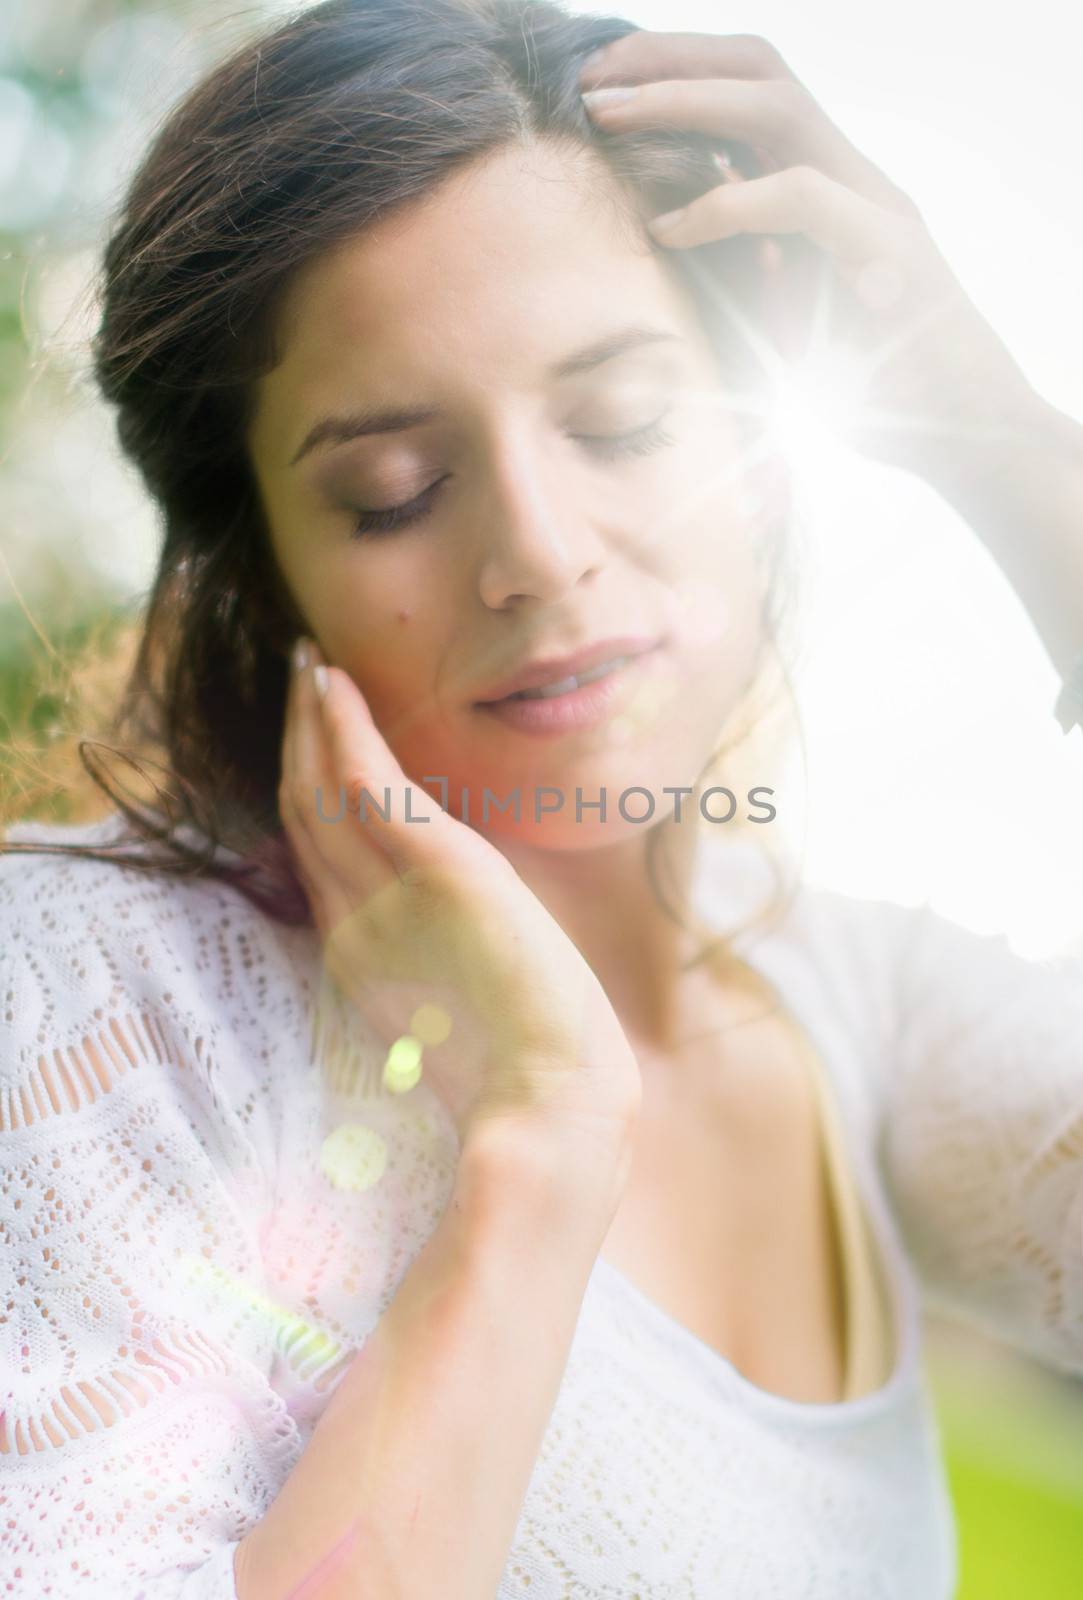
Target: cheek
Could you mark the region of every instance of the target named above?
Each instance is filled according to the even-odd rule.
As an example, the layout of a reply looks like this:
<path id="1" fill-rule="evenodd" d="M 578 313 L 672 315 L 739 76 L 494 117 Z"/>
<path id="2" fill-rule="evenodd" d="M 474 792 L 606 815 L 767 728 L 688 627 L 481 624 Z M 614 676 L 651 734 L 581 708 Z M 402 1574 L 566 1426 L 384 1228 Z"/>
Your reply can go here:
<path id="1" fill-rule="evenodd" d="M 450 606 L 440 600 L 449 590 L 445 572 L 435 571 L 420 542 L 409 545 L 389 538 L 385 544 L 362 547 L 344 540 L 332 545 L 290 550 L 281 560 L 284 577 L 307 625 L 330 661 L 344 669 L 359 685 L 377 722 L 398 722 L 411 707 L 431 702 L 440 660 L 447 652 Z"/>
<path id="2" fill-rule="evenodd" d="M 669 567 L 668 583 L 680 634 L 689 653 L 703 661 L 717 658 L 720 652 L 744 654 L 754 646 L 764 589 L 764 528 L 740 476 L 716 473 L 716 479 L 687 509 L 682 519 L 673 518 L 667 548 Z"/>
<path id="3" fill-rule="evenodd" d="M 351 548 L 345 558 L 329 561 L 313 594 L 313 617 L 327 653 L 359 678 L 390 685 L 421 670 L 416 658 L 434 638 L 434 607 L 425 600 L 429 589 L 423 576 L 396 557 L 389 540 L 387 550 Z"/>
<path id="4" fill-rule="evenodd" d="M 359 685 L 375 720 L 399 755 L 413 747 L 411 740 L 430 741 L 442 718 L 441 692 L 446 693 L 444 664 L 450 651 L 447 609 L 424 597 L 403 598 L 401 589 L 396 597 L 379 606 L 367 595 L 364 609 L 345 607 L 334 637 L 326 641 L 335 659 Z"/>

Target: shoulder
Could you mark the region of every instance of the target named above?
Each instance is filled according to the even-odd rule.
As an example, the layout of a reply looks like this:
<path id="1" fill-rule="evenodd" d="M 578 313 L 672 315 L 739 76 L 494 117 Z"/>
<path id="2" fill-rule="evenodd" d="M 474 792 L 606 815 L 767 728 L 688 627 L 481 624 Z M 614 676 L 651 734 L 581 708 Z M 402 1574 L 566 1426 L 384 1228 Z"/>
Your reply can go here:
<path id="1" fill-rule="evenodd" d="M 240 897 L 215 880 L 175 878 L 96 855 L 77 853 L 71 846 L 104 853 L 119 846 L 123 833 L 113 816 L 100 822 L 70 826 L 31 822 L 14 825 L 0 841 L 0 914 L 6 934 L 25 950 L 35 943 L 56 950 L 85 939 L 88 928 L 107 924 L 119 945 L 126 944 L 130 926 L 146 932 L 168 924 L 190 927 L 221 921 Z M 143 853 L 125 842 L 126 853 Z"/>
<path id="2" fill-rule="evenodd" d="M 979 1064 L 1007 1051 L 1017 1060 L 1030 1040 L 1033 1056 L 1050 1060 L 1066 1049 L 1077 1054 L 1083 1034 L 1083 949 L 1062 949 L 1042 957 L 1027 955 L 1006 931 L 977 929 L 937 908 L 928 898 L 909 905 L 889 898 L 860 895 L 806 880 L 796 884 L 789 904 L 762 936 L 765 958 L 775 961 L 778 970 L 800 975 L 877 1050 L 876 1058 L 901 1063 L 951 1061 L 959 1071 L 965 1058 Z"/>
<path id="3" fill-rule="evenodd" d="M 304 930 L 282 928 L 235 888 L 214 878 L 185 878 L 101 858 L 44 849 L 0 851 L 0 1064 L 4 1077 L 17 1076 L 37 1061 L 44 1047 L 61 1051 L 80 1042 L 88 1029 L 146 1014 L 192 1043 L 214 1032 L 245 1040 L 298 1024 L 304 977 Z M 10 829 L 3 843 L 76 844 L 99 850 L 119 841 L 122 820 L 115 815 L 101 822 L 68 827 L 25 822 Z"/>
<path id="4" fill-rule="evenodd" d="M 753 961 L 758 953 L 793 970 L 803 969 L 841 996 L 881 998 L 911 957 L 912 948 L 928 938 L 929 907 L 904 905 L 885 898 L 859 895 L 808 879 L 792 855 L 742 839 L 731 844 L 708 846 L 703 853 L 696 902 L 712 926 L 731 934 L 735 949 Z"/>
<path id="5" fill-rule="evenodd" d="M 1078 1038 L 1083 997 L 1083 960 L 1070 954 L 1036 961 L 1021 954 L 1004 932 L 981 932 L 945 914 L 926 899 L 910 905 L 887 897 L 859 894 L 808 879 L 788 857 L 773 857 L 743 841 L 737 847 L 719 849 L 705 876 L 706 907 L 715 926 L 734 930 L 732 944 L 738 954 L 773 977 L 780 989 L 819 1017 L 838 1019 L 869 1060 L 883 1061 L 905 1050 L 929 1056 L 943 1044 L 959 1051 L 964 1039 L 984 1048 L 990 1037 L 1025 1019 L 1044 1030 Z"/>

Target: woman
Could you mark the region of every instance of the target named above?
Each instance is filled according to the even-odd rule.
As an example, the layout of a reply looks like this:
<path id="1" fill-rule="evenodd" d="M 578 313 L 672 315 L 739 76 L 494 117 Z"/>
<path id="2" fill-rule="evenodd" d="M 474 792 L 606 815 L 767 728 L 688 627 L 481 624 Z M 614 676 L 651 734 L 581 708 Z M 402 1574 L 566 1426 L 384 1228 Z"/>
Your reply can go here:
<path id="1" fill-rule="evenodd" d="M 920 1291 L 1063 1370 L 1083 1373 L 1083 966 L 1036 965 L 931 913 L 799 887 L 769 904 L 770 785 L 719 801 L 714 764 L 759 691 L 784 617 L 786 484 L 757 407 L 776 344 L 800 347 L 809 280 L 876 373 L 861 441 L 871 454 L 921 473 L 967 515 L 1018 589 L 1066 682 L 1083 639 L 1080 429 L 1039 400 L 952 278 L 907 197 L 844 139 L 764 40 L 642 32 L 620 19 L 570 17 L 545 0 L 335 0 L 266 36 L 221 66 L 172 113 L 137 175 L 108 248 L 97 370 L 128 450 L 164 511 L 165 541 L 125 710 L 130 728 L 160 744 L 188 809 L 159 825 L 116 800 L 140 837 L 119 864 L 117 814 L 69 839 L 13 828 L 0 882 L 6 1009 L 3 1091 L 6 1347 L 3 1572 L 36 1594 L 262 1600 L 499 1595 L 948 1597 L 954 1581 L 953 1529 L 918 1349 Z M 590 84 L 635 92 L 583 102 Z"/>

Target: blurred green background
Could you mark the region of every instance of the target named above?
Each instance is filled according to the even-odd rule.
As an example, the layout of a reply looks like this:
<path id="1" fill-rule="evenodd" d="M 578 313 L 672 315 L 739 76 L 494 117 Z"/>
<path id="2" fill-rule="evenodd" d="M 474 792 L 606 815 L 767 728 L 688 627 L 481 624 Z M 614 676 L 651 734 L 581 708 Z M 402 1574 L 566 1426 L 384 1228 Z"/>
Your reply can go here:
<path id="1" fill-rule="evenodd" d="M 156 516 L 113 446 L 111 419 L 97 400 L 87 374 L 87 341 L 94 324 L 94 274 L 105 223 L 161 109 L 206 66 L 284 7 L 122 3 L 46 4 L 9 0 L 0 24 L 0 737 L 17 729 L 31 751 L 46 748 L 64 716 L 63 696 L 53 684 L 54 652 L 78 647 L 104 620 L 115 633 L 138 609 L 152 570 L 157 536 Z M 957 1517 L 962 1577 L 958 1600 L 1074 1600 L 1083 1594 L 1083 1383 L 1049 1373 L 969 1330 L 928 1317 L 925 1347 Z"/>

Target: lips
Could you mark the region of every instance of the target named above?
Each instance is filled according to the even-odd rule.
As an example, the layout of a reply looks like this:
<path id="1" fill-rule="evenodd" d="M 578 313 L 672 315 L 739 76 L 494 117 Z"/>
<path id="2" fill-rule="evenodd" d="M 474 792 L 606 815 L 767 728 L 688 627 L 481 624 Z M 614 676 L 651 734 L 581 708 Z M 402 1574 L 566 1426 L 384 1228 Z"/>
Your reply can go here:
<path id="1" fill-rule="evenodd" d="M 477 704 L 489 704 L 502 700 L 523 690 L 542 688 L 572 677 L 619 658 L 630 658 L 644 654 L 658 647 L 662 642 L 661 638 L 639 635 L 613 637 L 584 647 L 567 656 L 538 658 L 524 664 L 516 673 L 487 689 L 475 699 Z"/>

